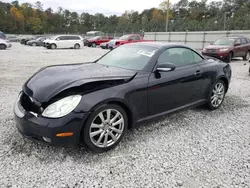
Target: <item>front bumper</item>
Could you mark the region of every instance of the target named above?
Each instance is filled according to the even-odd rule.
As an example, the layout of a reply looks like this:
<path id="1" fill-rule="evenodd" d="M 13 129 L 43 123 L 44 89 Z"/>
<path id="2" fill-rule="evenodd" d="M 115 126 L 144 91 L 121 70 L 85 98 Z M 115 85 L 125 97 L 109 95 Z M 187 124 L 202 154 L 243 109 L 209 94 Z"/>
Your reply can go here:
<path id="1" fill-rule="evenodd" d="M 215 53 L 210 53 L 202 51 L 202 55 L 213 57 L 221 60 L 225 60 L 227 57 L 229 53 L 229 52 Z"/>
<path id="2" fill-rule="evenodd" d="M 86 120 L 89 114 L 87 113 L 77 113 L 73 112 L 61 118 L 54 119 L 50 118 L 46 118 L 39 115 L 36 115 L 25 110 L 22 106 L 19 99 L 14 103 L 14 110 L 16 125 L 16 127 L 21 134 L 25 137 L 36 141 L 41 142 L 52 145 L 61 145 L 65 146 L 70 145 L 77 145 L 80 141 L 80 137 L 82 126 Z M 66 132 L 72 132 L 73 136 L 61 137 L 55 136 L 59 133 L 64 133 Z"/>

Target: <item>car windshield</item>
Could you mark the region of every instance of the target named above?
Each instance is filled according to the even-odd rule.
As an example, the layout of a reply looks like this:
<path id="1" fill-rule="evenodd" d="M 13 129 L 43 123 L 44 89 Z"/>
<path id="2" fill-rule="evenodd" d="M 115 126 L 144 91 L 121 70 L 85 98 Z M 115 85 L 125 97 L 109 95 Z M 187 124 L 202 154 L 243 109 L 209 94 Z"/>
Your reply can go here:
<path id="1" fill-rule="evenodd" d="M 157 50 L 157 48 L 155 47 L 139 45 L 134 45 L 132 46 L 128 45 L 124 45 L 115 49 L 108 53 L 96 62 L 97 63 L 104 65 L 117 67 L 132 70 L 141 70 L 146 66 L 150 59 L 154 54 Z"/>
<path id="2" fill-rule="evenodd" d="M 36 39 L 38 41 L 44 38 L 42 37 L 40 37 Z"/>
<path id="3" fill-rule="evenodd" d="M 129 36 L 130 35 L 125 35 L 119 38 L 121 40 L 128 40 Z"/>
<path id="4" fill-rule="evenodd" d="M 234 38 L 222 38 L 224 39 L 219 39 L 212 44 L 217 45 L 231 45 L 229 46 L 233 45 L 233 44 L 235 40 Z"/>

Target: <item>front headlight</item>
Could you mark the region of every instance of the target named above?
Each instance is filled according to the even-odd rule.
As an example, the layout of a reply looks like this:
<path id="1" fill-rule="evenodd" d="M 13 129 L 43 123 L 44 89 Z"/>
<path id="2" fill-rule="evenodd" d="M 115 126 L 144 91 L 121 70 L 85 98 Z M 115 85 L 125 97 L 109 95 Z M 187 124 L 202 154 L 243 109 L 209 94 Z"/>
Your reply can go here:
<path id="1" fill-rule="evenodd" d="M 59 118 L 64 116 L 68 114 L 74 110 L 80 102 L 82 97 L 81 95 L 73 95 L 64 98 L 50 105 L 43 111 L 42 116 L 50 118 Z"/>
<path id="2" fill-rule="evenodd" d="M 218 51 L 222 52 L 225 52 L 229 50 L 230 49 L 224 48 L 226 49 L 221 49 Z"/>

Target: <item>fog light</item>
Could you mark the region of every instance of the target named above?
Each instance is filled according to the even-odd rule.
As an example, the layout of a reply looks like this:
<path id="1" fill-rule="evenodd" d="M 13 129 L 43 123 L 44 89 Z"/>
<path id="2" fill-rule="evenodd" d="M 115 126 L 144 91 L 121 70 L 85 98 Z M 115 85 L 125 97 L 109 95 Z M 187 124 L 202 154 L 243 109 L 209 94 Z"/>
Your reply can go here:
<path id="1" fill-rule="evenodd" d="M 51 139 L 49 138 L 43 137 L 43 140 L 50 143 L 51 141 Z"/>

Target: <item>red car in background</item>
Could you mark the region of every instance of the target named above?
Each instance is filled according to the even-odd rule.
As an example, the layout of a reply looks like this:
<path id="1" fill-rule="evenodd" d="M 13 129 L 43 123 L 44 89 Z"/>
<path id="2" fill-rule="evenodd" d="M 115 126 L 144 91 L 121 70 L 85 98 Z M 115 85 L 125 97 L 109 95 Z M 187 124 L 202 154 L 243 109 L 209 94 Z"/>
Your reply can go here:
<path id="1" fill-rule="evenodd" d="M 114 39 L 109 42 L 109 49 L 113 50 L 112 49 L 114 48 L 127 43 L 141 42 L 152 41 L 150 40 L 145 40 L 138 34 L 127 34 L 129 35 L 125 35 L 121 37 L 118 39 Z"/>
<path id="2" fill-rule="evenodd" d="M 213 43 L 202 50 L 202 54 L 208 56 L 214 57 L 222 60 L 229 63 L 234 57 L 242 57 L 244 61 L 245 60 L 249 61 L 250 57 L 250 39 L 242 36 L 230 36 L 228 37 L 224 37 L 217 40 Z"/>
<path id="3" fill-rule="evenodd" d="M 88 39 L 87 44 L 88 47 L 94 47 L 98 46 L 102 43 L 109 42 L 112 38 L 113 37 L 105 36 L 98 36 Z"/>

